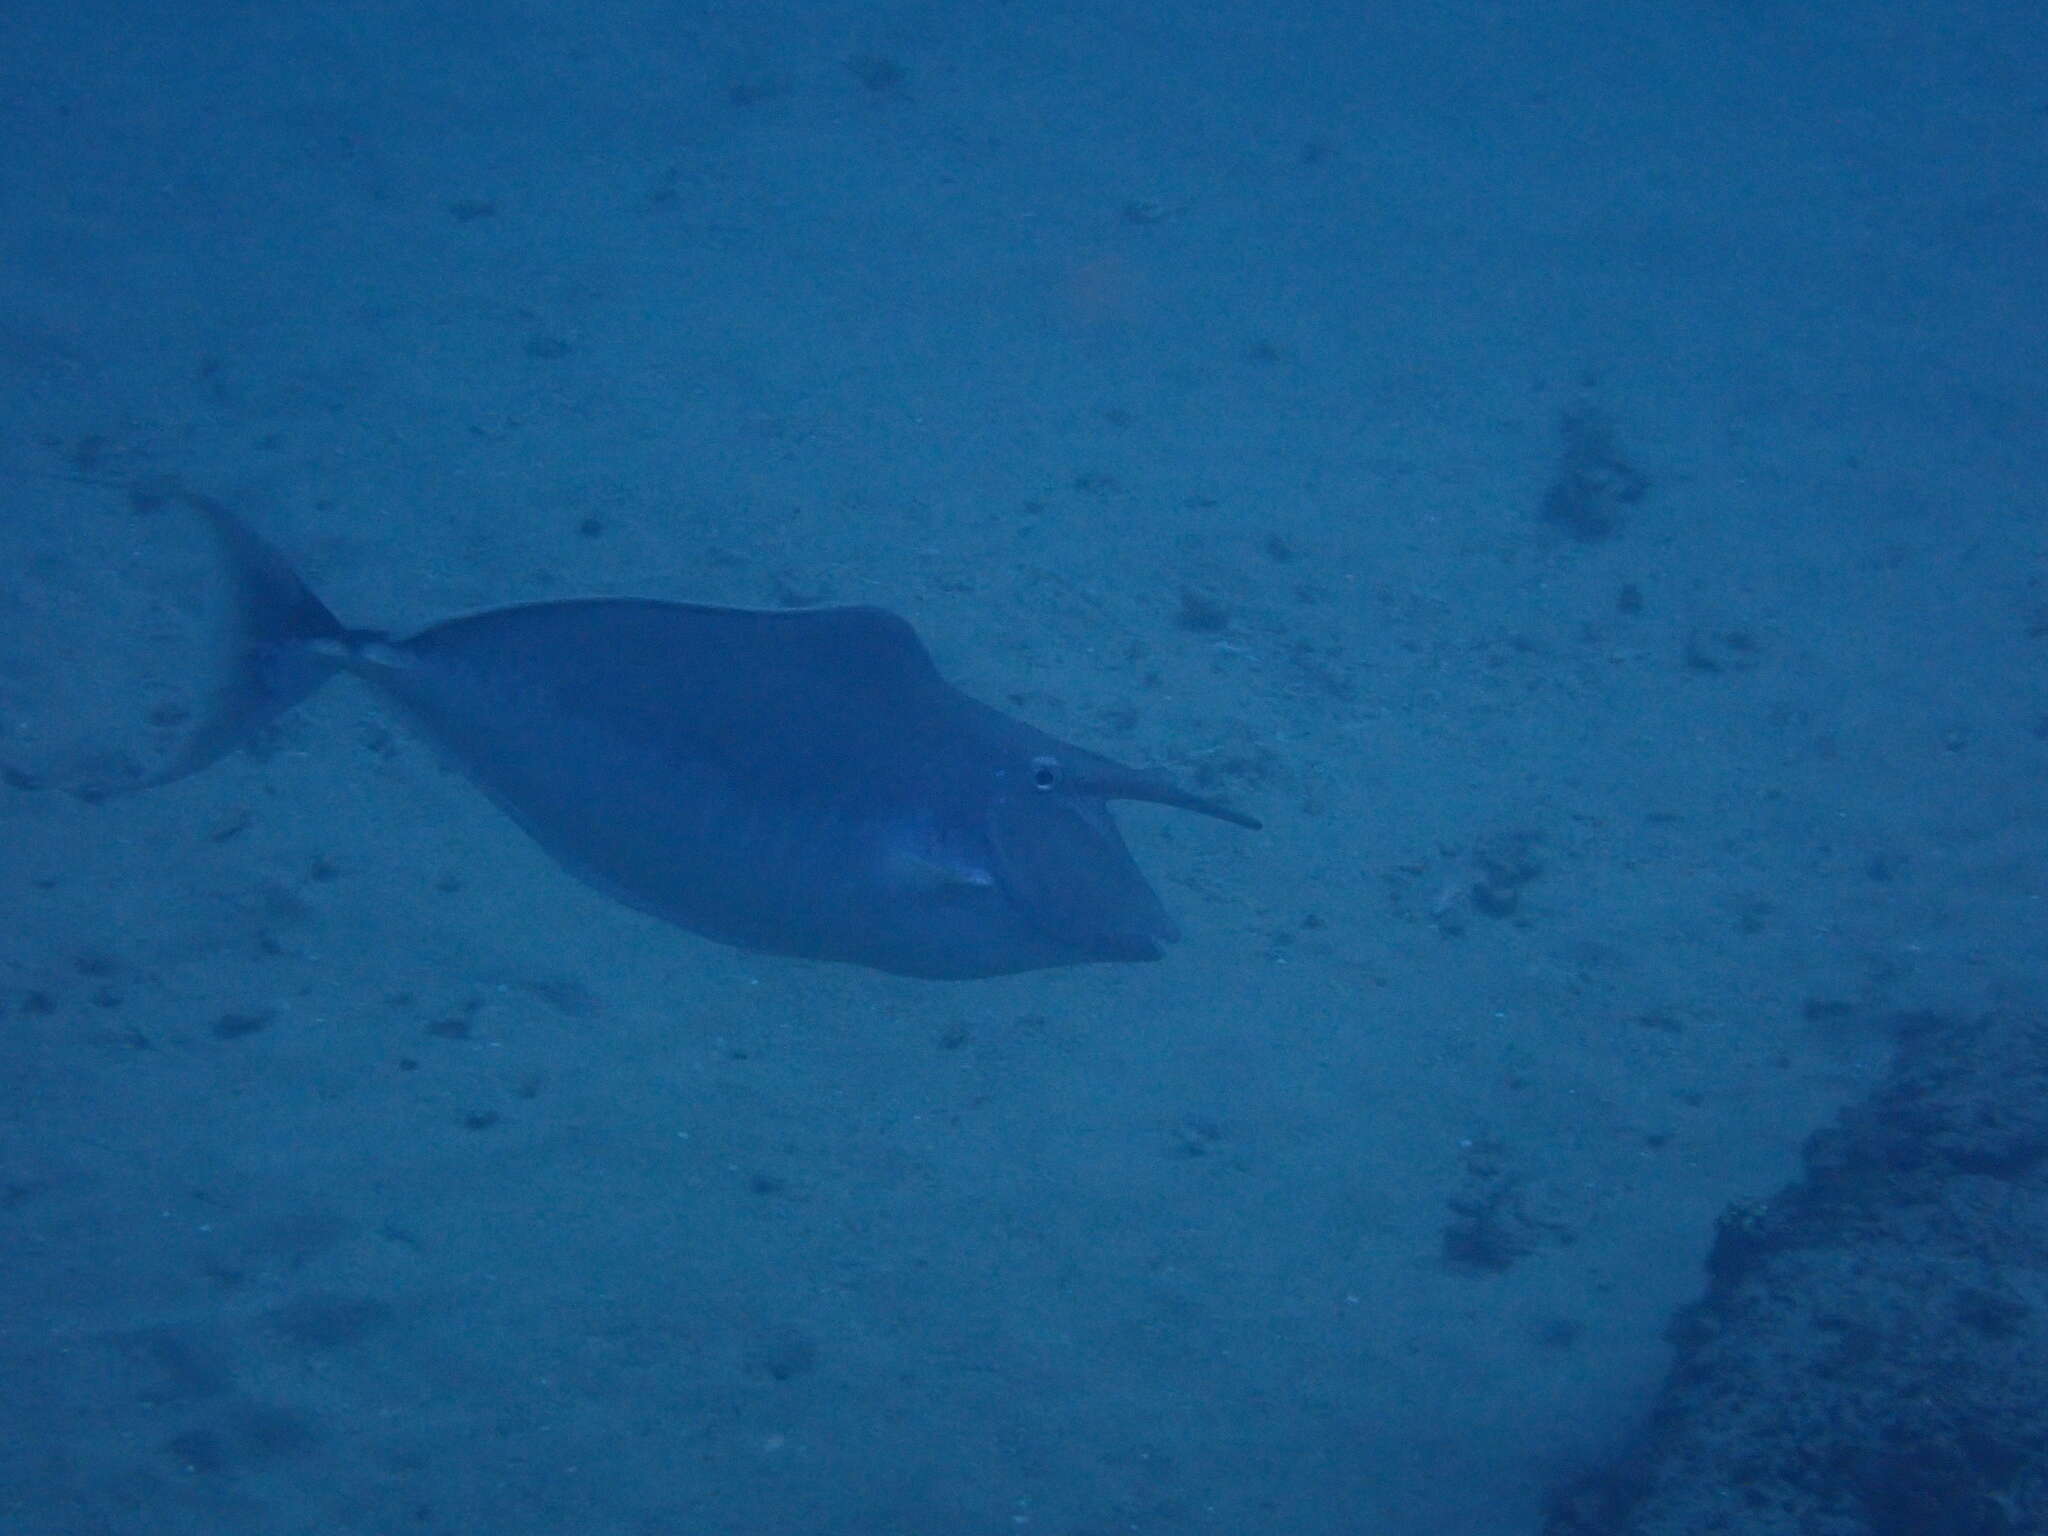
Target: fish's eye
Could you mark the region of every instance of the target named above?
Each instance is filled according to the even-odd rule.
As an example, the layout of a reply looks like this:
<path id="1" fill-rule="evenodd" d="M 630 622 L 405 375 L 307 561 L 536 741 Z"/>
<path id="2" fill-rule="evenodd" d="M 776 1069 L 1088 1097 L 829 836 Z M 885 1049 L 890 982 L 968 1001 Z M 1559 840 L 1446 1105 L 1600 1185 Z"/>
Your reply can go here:
<path id="1" fill-rule="evenodd" d="M 1040 792 L 1051 792 L 1059 787 L 1063 779 L 1063 769 L 1058 759 L 1047 754 L 1033 758 L 1031 765 L 1031 781 L 1034 788 Z"/>

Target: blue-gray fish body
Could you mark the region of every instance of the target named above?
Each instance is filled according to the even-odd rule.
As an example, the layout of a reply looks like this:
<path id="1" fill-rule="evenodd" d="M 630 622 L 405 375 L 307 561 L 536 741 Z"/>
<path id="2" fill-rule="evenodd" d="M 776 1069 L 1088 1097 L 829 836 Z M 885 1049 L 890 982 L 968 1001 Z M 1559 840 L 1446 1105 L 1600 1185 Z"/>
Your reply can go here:
<path id="1" fill-rule="evenodd" d="M 1075 746 L 972 700 L 944 681 L 908 623 L 878 608 L 852 607 L 771 612 L 637 600 L 579 600 L 511 607 L 450 620 L 403 641 L 342 627 L 279 556 L 222 507 L 188 495 L 221 535 L 235 563 L 242 600 L 243 664 L 186 750 L 153 783 L 203 768 L 337 669 L 357 674 L 399 701 L 449 758 L 568 871 L 629 906 L 740 949 L 853 963 L 917 977 L 969 978 L 1084 962 L 1156 959 L 1177 930 L 1127 850 L 1105 802 L 1144 799 L 1256 827 L 1251 817 Z"/>

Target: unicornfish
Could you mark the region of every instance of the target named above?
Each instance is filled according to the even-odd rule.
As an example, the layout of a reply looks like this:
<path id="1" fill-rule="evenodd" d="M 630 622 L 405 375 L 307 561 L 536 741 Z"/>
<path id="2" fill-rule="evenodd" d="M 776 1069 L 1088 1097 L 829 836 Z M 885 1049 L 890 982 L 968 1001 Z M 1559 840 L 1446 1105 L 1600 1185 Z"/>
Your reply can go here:
<path id="1" fill-rule="evenodd" d="M 944 680 L 913 628 L 896 614 L 868 605 L 765 611 L 650 600 L 602 599 L 537 602 L 455 617 L 406 638 L 344 626 L 269 543 L 218 501 L 183 490 L 175 494 L 211 524 L 229 561 L 237 601 L 231 659 L 181 749 L 134 787 L 172 782 L 216 762 L 336 673 L 354 674 L 396 702 L 449 759 L 565 870 L 628 906 L 743 951 L 850 963 L 914 977 L 967 979 L 1082 963 L 1156 960 L 1178 930 L 1126 847 L 1108 802 L 1146 801 L 1257 829 L 1255 818 L 1171 781 L 1061 740 L 967 696 Z"/>

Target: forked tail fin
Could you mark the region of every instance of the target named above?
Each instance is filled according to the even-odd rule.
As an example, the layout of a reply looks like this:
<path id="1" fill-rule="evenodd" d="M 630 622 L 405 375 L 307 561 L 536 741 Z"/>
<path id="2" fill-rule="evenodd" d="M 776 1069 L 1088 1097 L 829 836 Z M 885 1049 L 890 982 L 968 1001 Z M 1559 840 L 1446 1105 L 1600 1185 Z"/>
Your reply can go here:
<path id="1" fill-rule="evenodd" d="M 128 748 L 45 751 L 40 765 L 0 759 L 0 784 L 31 791 L 58 789 L 92 802 L 175 781 L 198 772 L 249 742 L 265 724 L 297 703 L 348 662 L 353 647 L 384 639 L 378 634 L 349 632 L 306 586 L 287 561 L 222 504 L 168 481 L 130 490 L 134 506 L 147 512 L 171 502 L 195 511 L 210 528 L 223 557 L 225 602 L 212 605 L 225 619 L 210 626 L 214 660 L 192 691 L 199 699 L 195 709 L 164 709 L 151 714 L 152 726 L 194 716 L 197 722 L 172 751 L 148 753 L 162 760 L 153 768 L 141 766 Z"/>
<path id="2" fill-rule="evenodd" d="M 286 561 L 224 505 L 170 482 L 130 493 L 139 509 L 172 502 L 195 511 L 212 531 L 223 557 L 227 602 L 213 675 L 199 683 L 195 726 L 169 757 L 154 768 L 143 768 L 125 751 L 60 756 L 41 768 L 0 761 L 0 781 L 27 790 L 60 789 L 91 801 L 175 781 L 203 769 L 248 742 L 261 727 L 312 692 L 341 665 L 348 633 Z"/>
<path id="3" fill-rule="evenodd" d="M 314 691 L 338 669 L 337 662 L 321 652 L 315 643 L 343 636 L 346 628 L 306 585 L 286 559 L 222 503 L 179 486 L 168 494 L 203 517 L 217 538 L 227 562 L 233 603 L 226 669 L 202 703 L 196 728 L 166 763 L 121 789 L 139 789 L 169 783 L 200 771 L 247 743 L 260 728 Z"/>

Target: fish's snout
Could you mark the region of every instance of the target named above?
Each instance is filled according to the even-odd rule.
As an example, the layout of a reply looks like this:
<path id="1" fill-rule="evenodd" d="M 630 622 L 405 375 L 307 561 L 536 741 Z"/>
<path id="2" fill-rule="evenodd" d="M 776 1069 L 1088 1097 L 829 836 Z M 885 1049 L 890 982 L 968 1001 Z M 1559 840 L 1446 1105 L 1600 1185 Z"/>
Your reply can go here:
<path id="1" fill-rule="evenodd" d="M 1075 748 L 1063 752 L 1042 754 L 1032 760 L 1030 782 L 1038 792 L 1088 796 L 1102 801 L 1119 800 L 1157 804 L 1198 814 L 1252 830 L 1262 830 L 1262 822 L 1222 800 L 1190 791 L 1162 772 L 1137 768 Z"/>

